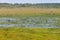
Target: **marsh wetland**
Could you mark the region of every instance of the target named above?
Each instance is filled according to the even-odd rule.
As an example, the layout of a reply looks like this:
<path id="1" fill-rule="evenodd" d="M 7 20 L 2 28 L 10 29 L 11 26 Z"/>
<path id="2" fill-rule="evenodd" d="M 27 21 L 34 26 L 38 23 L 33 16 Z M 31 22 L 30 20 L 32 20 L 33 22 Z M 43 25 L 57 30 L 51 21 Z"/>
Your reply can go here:
<path id="1" fill-rule="evenodd" d="M 60 40 L 60 3 L 47 3 L 45 4 L 46 3 L 39 4 L 41 3 L 35 4 L 14 4 L 4 3 L 0 3 L 0 40 Z"/>
<path id="2" fill-rule="evenodd" d="M 28 17 L 22 17 L 16 18 L 4 17 L 0 18 L 0 27 L 19 27 L 32 28 L 60 28 L 60 18 L 58 17 L 43 17 L 39 16 L 35 17 L 31 17 L 27 16 Z"/>

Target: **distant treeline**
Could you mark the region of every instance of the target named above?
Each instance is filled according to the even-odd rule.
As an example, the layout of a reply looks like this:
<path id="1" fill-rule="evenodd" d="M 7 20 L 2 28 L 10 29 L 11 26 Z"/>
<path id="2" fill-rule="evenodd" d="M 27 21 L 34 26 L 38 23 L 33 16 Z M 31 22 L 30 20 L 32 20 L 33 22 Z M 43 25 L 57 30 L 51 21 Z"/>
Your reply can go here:
<path id="1" fill-rule="evenodd" d="M 8 8 L 16 8 L 14 7 L 18 8 L 23 7 L 28 7 L 39 8 L 60 8 L 60 3 L 38 3 L 34 4 L 26 3 L 25 4 L 19 3 L 21 4 L 17 3 L 12 4 L 10 3 L 0 3 L 0 8 L 4 7 L 5 9 L 5 7 Z"/>

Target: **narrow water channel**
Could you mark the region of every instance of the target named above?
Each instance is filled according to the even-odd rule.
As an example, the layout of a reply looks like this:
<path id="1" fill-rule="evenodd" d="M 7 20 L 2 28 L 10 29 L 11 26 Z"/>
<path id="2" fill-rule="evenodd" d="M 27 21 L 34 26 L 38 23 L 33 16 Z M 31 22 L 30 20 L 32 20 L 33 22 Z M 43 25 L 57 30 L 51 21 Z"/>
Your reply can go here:
<path id="1" fill-rule="evenodd" d="M 53 18 L 47 17 L 28 17 L 16 18 L 9 18 L 5 17 L 7 18 L 2 17 L 1 19 L 0 17 L 0 27 L 19 27 L 32 28 L 60 28 L 60 18 L 56 17 L 51 17 Z"/>

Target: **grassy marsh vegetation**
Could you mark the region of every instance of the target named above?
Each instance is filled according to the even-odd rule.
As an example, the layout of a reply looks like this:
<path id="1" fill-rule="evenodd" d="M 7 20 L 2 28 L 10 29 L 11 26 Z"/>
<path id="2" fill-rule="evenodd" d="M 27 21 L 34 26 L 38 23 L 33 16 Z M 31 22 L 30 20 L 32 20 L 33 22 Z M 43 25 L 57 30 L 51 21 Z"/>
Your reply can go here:
<path id="1" fill-rule="evenodd" d="M 59 16 L 60 14 L 60 7 L 59 9 L 57 8 L 46 8 L 48 9 L 44 8 L 1 8 L 0 11 L 0 17 L 17 17 L 30 16 L 42 16 L 40 15 L 45 16 L 43 15 L 48 16 L 50 15 L 51 16 Z"/>
<path id="2" fill-rule="evenodd" d="M 11 28 L 0 28 L 0 40 L 60 40 L 59 36 L 60 38 L 60 29 L 58 28 L 48 28 L 50 29 L 44 28 L 18 28 L 12 27 L 14 28 L 9 27 Z"/>
<path id="3" fill-rule="evenodd" d="M 54 5 L 53 5 L 53 8 L 52 5 L 51 6 L 52 8 L 43 8 L 43 7 L 42 8 L 39 8 L 39 7 L 38 8 L 33 8 L 33 7 L 23 7 L 21 6 L 21 8 L 20 7 L 17 7 L 15 6 L 15 8 L 9 8 L 9 7 L 12 7 L 12 6 L 9 6 L 9 4 L 8 5 L 5 5 L 5 4 L 1 6 L 0 7 L 2 7 L 2 8 L 0 8 L 0 18 L 18 18 L 18 19 L 22 19 L 22 21 L 19 20 L 20 23 L 23 24 L 27 20 L 27 23 L 29 23 L 29 19 L 31 17 L 32 20 L 33 20 L 32 22 L 35 23 L 35 25 L 41 24 L 41 23 L 44 23 L 44 24 L 52 24 L 52 25 L 55 25 L 57 26 L 60 27 L 60 8 L 54 8 Z M 21 26 L 21 28 L 20 27 L 15 27 L 14 25 L 13 27 L 5 28 L 5 27 L 2 27 L 0 28 L 0 40 L 60 40 L 60 28 L 24 28 L 24 26 Z M 5 20 L 4 22 L 3 21 L 1 22 L 1 19 L 0 19 L 0 24 L 8 24 L 9 25 L 9 24 L 17 24 L 18 23 L 18 21 L 11 20 L 11 21 L 5 19 L 2 19 Z M 55 5 L 55 7 L 60 7 Z M 38 17 L 38 19 L 36 19 L 36 17 Z M 36 20 L 39 22 L 36 22 Z M 42 21 L 40 22 L 40 20 Z M 48 22 L 46 20 L 48 20 Z M 39 19 L 39 18 L 41 18 Z M 16 5 L 17 5 L 17 4 Z M 49 4 L 48 5 L 49 5 Z M 24 5 L 23 6 L 24 6 Z M 43 5 L 42 5 L 43 6 Z M 4 7 L 5 6 L 5 7 Z M 49 6 L 50 7 L 50 6 Z M 8 8 L 7 7 L 8 7 Z M 35 19 L 34 18 L 35 18 Z M 25 20 L 25 21 L 24 20 Z M 24 22 L 23 21 L 24 21 Z M 22 22 L 22 23 L 21 22 Z M 31 24 L 31 23 L 30 23 Z M 23 27 L 23 28 L 22 28 Z"/>
<path id="4" fill-rule="evenodd" d="M 0 40 L 60 40 L 60 28 L 17 28 L 14 27 L 10 28 L 0 28 Z M 60 9 L 53 9 L 55 8 L 49 9 L 50 8 L 46 9 L 44 9 L 38 8 L 40 9 L 36 8 L 15 8 L 11 9 L 7 8 L 4 8 L 0 9 L 0 17 L 3 17 L 1 18 L 5 17 L 18 18 L 22 18 L 20 19 L 27 20 L 29 16 L 30 17 L 33 17 L 31 18 L 37 17 L 41 17 L 42 20 L 48 19 L 52 19 L 57 18 L 57 23 L 56 21 L 55 25 L 60 25 L 60 18 L 59 20 L 60 16 Z M 27 19 L 25 18 L 22 17 L 27 17 Z M 8 21 L 7 23 L 9 23 Z M 11 22 L 10 21 L 10 23 L 11 23 Z M 2 22 L 2 24 L 3 24 L 3 23 Z M 38 24 L 39 24 L 39 23 L 38 22 Z"/>

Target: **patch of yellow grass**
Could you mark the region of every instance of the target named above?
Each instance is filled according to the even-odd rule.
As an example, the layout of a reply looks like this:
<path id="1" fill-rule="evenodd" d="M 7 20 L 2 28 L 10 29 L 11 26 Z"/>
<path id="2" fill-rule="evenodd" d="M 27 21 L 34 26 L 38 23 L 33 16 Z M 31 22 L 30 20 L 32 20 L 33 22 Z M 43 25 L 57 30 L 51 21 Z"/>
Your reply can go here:
<path id="1" fill-rule="evenodd" d="M 53 14 L 51 13 L 60 14 L 60 7 L 59 9 L 57 8 L 58 9 L 54 8 L 1 8 L 0 11 L 0 15 L 14 15 L 12 16 L 17 15 L 27 15 L 40 14 L 44 14 L 48 13 Z"/>

